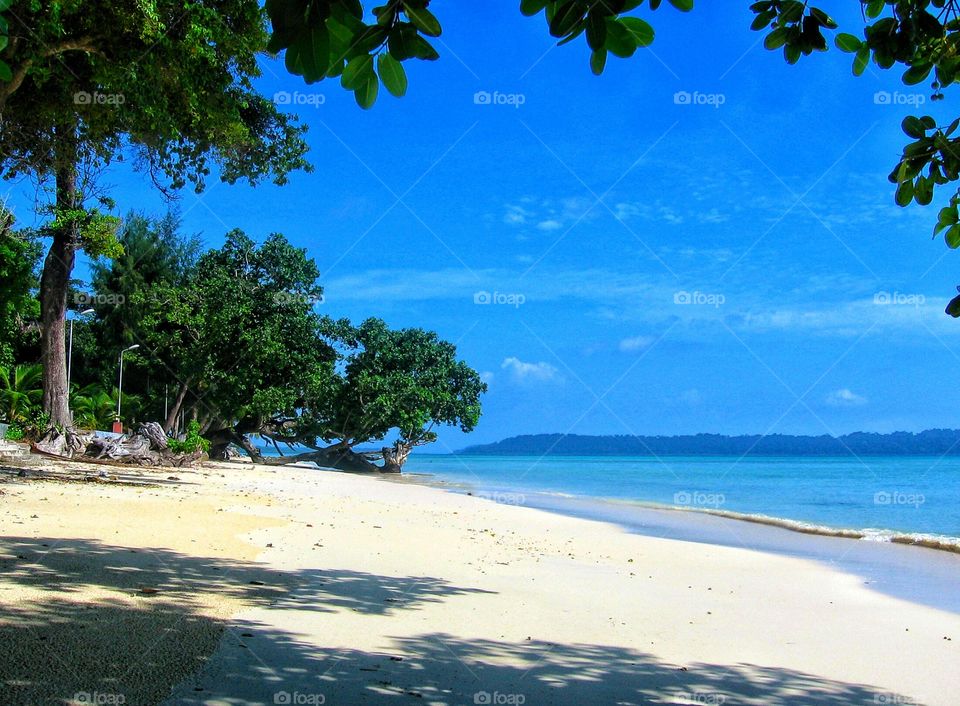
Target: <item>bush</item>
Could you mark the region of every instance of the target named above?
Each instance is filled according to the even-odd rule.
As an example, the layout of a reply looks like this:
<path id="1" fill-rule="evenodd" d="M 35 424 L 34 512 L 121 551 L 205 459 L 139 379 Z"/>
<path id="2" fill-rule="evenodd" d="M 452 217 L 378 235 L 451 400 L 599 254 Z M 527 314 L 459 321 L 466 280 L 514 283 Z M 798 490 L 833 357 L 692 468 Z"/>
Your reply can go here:
<path id="1" fill-rule="evenodd" d="M 208 452 L 210 447 L 210 442 L 206 439 L 199 435 L 200 425 L 195 419 L 189 423 L 186 435 L 184 441 L 176 440 L 170 440 L 167 445 L 173 453 L 184 454 L 192 454 L 198 451 Z"/>
<path id="2" fill-rule="evenodd" d="M 25 434 L 23 429 L 17 424 L 13 423 L 8 426 L 5 435 L 5 439 L 11 441 L 19 441 L 23 439 Z"/>

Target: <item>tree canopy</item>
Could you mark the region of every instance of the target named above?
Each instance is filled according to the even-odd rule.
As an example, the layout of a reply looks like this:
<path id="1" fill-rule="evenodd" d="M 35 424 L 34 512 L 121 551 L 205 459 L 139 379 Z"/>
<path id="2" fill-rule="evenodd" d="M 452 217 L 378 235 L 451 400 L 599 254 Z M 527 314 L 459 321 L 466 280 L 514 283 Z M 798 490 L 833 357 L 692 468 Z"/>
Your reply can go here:
<path id="1" fill-rule="evenodd" d="M 115 160 L 132 159 L 163 190 L 190 185 L 200 192 L 212 173 L 225 182 L 272 180 L 283 184 L 292 170 L 307 168 L 302 126 L 254 89 L 253 80 L 260 75 L 256 54 L 267 44 L 265 14 L 254 0 L 224 0 L 121 2 L 74 0 L 47 2 L 29 1 L 12 8 L 4 1 L 0 29 L 6 30 L 0 45 L 0 170 L 7 179 L 25 175 L 54 185 L 54 203 L 48 208 L 50 221 L 44 232 L 51 240 L 40 283 L 43 340 L 44 404 L 55 424 L 69 428 L 71 421 L 67 403 L 63 329 L 70 275 L 78 248 L 95 257 L 120 254 L 114 237 L 119 220 L 100 210 L 112 204 L 99 192 L 97 173 Z"/>
<path id="2" fill-rule="evenodd" d="M 470 432 L 480 418 L 480 396 L 487 389 L 476 372 L 456 357 L 456 348 L 433 333 L 417 329 L 391 330 L 382 320 L 370 319 L 357 326 L 318 314 L 322 294 L 316 262 L 277 233 L 258 244 L 239 229 L 227 233 L 223 247 L 202 253 L 193 263 L 174 269 L 163 267 L 183 253 L 184 239 L 174 234 L 156 241 L 133 272 L 121 258 L 98 268 L 91 297 L 97 303 L 99 339 L 106 350 L 98 357 L 115 363 L 116 351 L 131 341 L 142 345 L 126 359 L 132 386 L 123 387 L 135 394 L 151 383 L 154 402 L 148 413 L 155 414 L 161 386 L 174 392 L 165 427 L 176 430 L 178 416 L 197 419 L 200 432 L 211 441 L 211 456 L 223 456 L 231 445 L 241 446 L 253 458 L 278 463 L 307 458 L 322 465 L 372 471 L 371 458 L 352 449 L 393 436 L 394 445 L 375 452 L 390 470 L 398 470 L 412 448 L 436 440 L 435 427 L 449 425 Z M 250 437 L 257 436 L 288 447 L 307 447 L 313 451 L 281 459 L 264 459 Z M 129 228 L 121 238 L 126 247 L 144 239 L 150 241 L 169 219 Z"/>

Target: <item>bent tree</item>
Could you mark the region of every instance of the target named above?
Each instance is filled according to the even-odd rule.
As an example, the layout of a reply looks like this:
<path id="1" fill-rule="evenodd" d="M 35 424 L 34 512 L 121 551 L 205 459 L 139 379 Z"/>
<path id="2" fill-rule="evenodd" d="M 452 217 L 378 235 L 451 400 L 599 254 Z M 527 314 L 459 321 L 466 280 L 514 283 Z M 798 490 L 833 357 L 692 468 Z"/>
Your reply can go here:
<path id="1" fill-rule="evenodd" d="M 147 342 L 142 359 L 161 383 L 176 391 L 167 419 L 168 429 L 178 415 L 197 420 L 201 432 L 211 441 L 210 456 L 222 459 L 233 444 L 261 463 L 280 464 L 309 460 L 323 466 L 350 470 L 399 472 L 412 448 L 436 440 L 435 428 L 446 425 L 470 432 L 480 418 L 480 395 L 487 389 L 476 372 L 457 358 L 455 346 L 422 329 L 390 330 L 382 320 L 370 319 L 357 326 L 318 315 L 315 305 L 323 298 L 316 262 L 278 233 L 257 244 L 239 229 L 227 233 L 223 247 L 208 251 L 178 274 L 143 278 L 131 276 L 123 257 L 100 269 L 93 282 L 97 296 L 107 298 L 121 292 L 132 308 L 128 326 L 136 339 Z M 173 233 L 144 257 L 141 269 L 157 272 L 177 254 L 173 244 L 183 240 Z M 255 435 L 290 448 L 311 449 L 301 454 L 264 458 L 252 439 Z M 120 342 L 125 330 L 103 325 L 100 340 Z M 122 241 L 132 249 L 137 239 L 129 228 Z M 389 437 L 396 439 L 389 446 L 370 446 Z"/>
<path id="2" fill-rule="evenodd" d="M 71 421 L 67 400 L 64 332 L 68 287 L 77 252 L 82 249 L 95 258 L 119 253 L 114 233 L 119 221 L 90 205 L 96 193 L 96 173 L 112 162 L 130 158 L 164 191 L 191 184 L 199 193 L 212 173 L 229 184 L 244 179 L 252 184 L 267 178 L 282 184 L 290 171 L 307 168 L 302 128 L 253 88 L 252 82 L 259 74 L 256 55 L 268 42 L 265 18 L 256 0 L 149 0 L 145 1 L 67 0 L 0 5 L 0 90 L 0 170 L 6 178 L 28 176 L 54 189 L 49 221 L 42 232 L 52 241 L 43 264 L 40 289 L 42 335 L 43 405 L 53 424 L 70 429 Z"/>

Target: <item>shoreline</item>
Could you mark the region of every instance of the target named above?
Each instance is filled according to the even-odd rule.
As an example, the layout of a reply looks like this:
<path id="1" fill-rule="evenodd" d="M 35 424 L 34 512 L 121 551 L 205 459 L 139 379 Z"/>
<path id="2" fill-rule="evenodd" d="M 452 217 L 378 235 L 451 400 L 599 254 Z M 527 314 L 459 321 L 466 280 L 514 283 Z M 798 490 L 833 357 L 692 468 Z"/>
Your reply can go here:
<path id="1" fill-rule="evenodd" d="M 800 521 L 710 509 L 663 505 L 649 502 L 558 493 L 529 492 L 487 488 L 480 484 L 444 480 L 439 474 L 409 473 L 401 477 L 383 477 L 382 481 L 413 483 L 498 504 L 515 504 L 564 516 L 611 524 L 645 536 L 737 548 L 789 557 L 798 557 L 836 566 L 862 577 L 876 589 L 916 603 L 960 613 L 960 592 L 952 590 L 960 575 L 960 541 L 914 541 L 922 535 L 900 535 L 889 531 L 892 536 L 881 538 L 865 531 L 816 526 Z M 902 581 L 903 574 L 919 577 L 917 581 Z"/>

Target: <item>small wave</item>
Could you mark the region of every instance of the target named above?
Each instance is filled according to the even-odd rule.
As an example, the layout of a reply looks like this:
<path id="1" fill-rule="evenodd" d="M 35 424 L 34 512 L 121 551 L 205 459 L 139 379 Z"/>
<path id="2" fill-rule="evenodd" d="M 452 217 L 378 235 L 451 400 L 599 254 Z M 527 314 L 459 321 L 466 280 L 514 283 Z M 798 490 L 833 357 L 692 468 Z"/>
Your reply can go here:
<path id="1" fill-rule="evenodd" d="M 888 530 L 869 528 L 860 530 L 838 528 L 801 521 L 764 515 L 706 508 L 689 508 L 674 506 L 666 506 L 671 510 L 683 512 L 693 512 L 731 519 L 776 527 L 806 534 L 917 546 L 960 554 L 960 538 L 942 535 L 911 533 L 905 533 Z"/>

